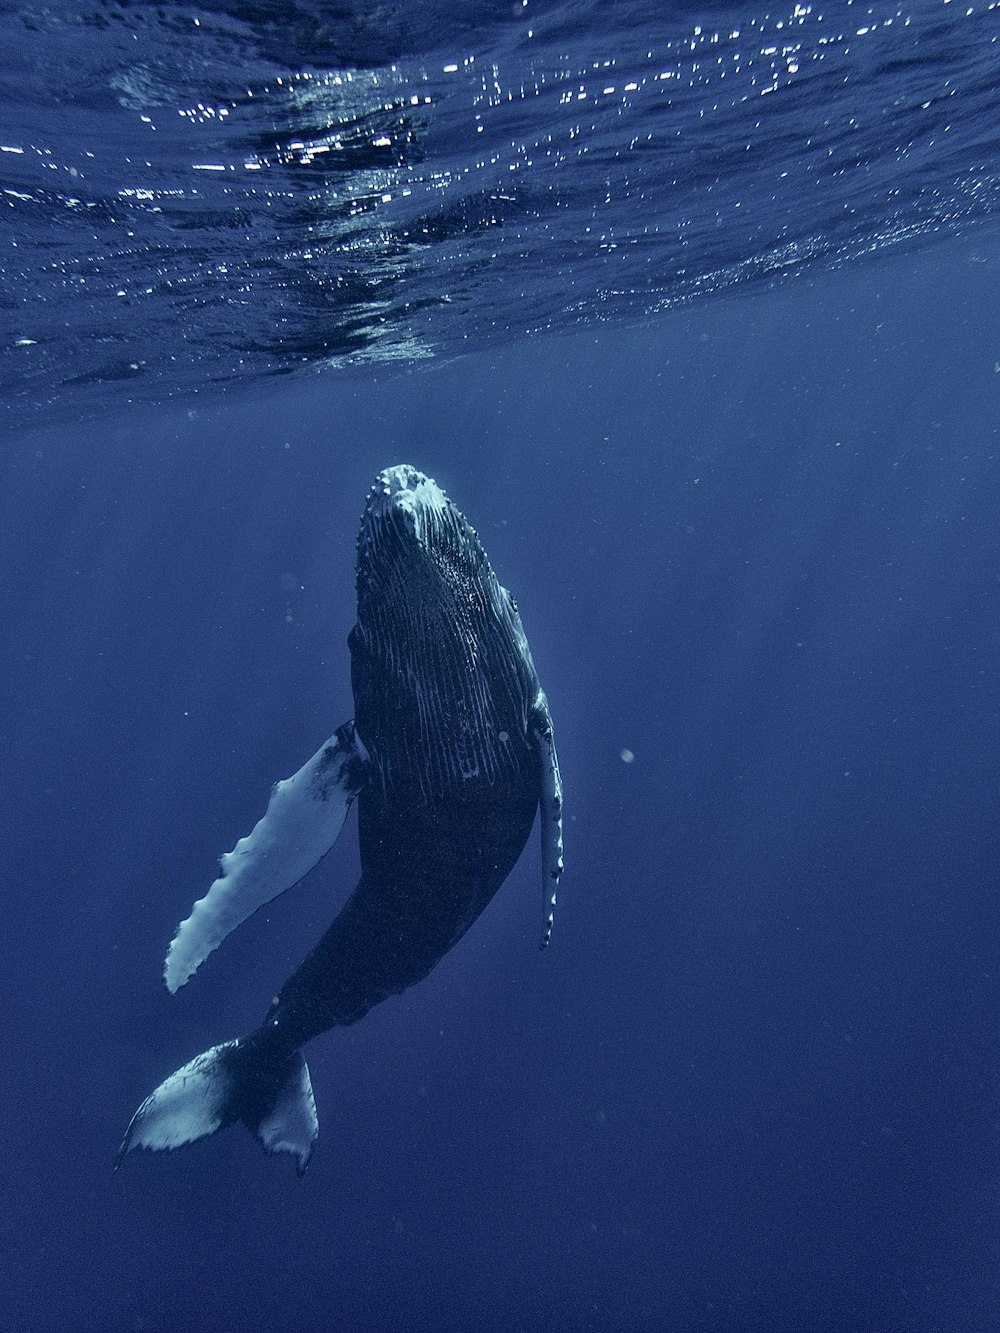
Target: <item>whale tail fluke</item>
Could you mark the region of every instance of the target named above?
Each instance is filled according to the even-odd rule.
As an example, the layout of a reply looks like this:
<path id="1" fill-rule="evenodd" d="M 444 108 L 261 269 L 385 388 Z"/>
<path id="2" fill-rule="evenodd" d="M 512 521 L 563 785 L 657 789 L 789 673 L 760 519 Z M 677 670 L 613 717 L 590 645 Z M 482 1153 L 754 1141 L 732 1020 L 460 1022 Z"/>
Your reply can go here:
<path id="1" fill-rule="evenodd" d="M 150 1094 L 133 1116 L 115 1160 L 116 1169 L 131 1150 L 138 1148 L 156 1151 L 178 1149 L 239 1121 L 245 1123 L 267 1152 L 291 1154 L 301 1176 L 309 1163 L 319 1129 L 309 1072 L 303 1056 L 297 1050 L 277 1064 L 261 1057 L 251 1041 L 234 1040 L 209 1049 L 173 1073 Z"/>

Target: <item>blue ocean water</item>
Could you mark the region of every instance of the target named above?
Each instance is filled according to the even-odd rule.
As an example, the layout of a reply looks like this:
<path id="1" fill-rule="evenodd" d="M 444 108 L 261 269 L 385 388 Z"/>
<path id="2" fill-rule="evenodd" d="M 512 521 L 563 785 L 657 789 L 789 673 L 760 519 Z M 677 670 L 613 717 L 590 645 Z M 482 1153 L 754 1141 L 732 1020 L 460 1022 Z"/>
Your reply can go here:
<path id="1" fill-rule="evenodd" d="M 0 11 L 0 200 L 7 225 L 0 253 L 1 403 L 15 421 L 44 409 L 73 418 L 116 401 L 180 398 L 333 366 L 450 357 L 515 337 L 652 315 L 714 291 L 752 288 L 975 226 L 996 217 L 999 193 L 998 5 L 947 0 L 781 5 L 775 11 L 708 0 L 670 5 L 553 0 L 338 4 L 83 0 L 75 5 L 16 4 Z"/>
<path id="2" fill-rule="evenodd" d="M 507 8 L 160 5 L 21 6 L 3 13 L 2 396 L 7 425 L 0 463 L 4 915 L 0 957 L 7 992 L 2 1300 L 5 1326 L 23 1333 L 70 1326 L 91 1333 L 355 1330 L 935 1331 L 994 1328 L 1000 1251 L 1000 911 L 996 896 L 1000 606 L 996 511 L 1000 370 L 996 6 L 805 6 L 764 15 L 730 6 Z M 364 495 L 379 467 L 406 458 L 437 477 L 471 518 L 521 611 L 552 706 L 566 785 L 566 870 L 553 945 L 540 955 L 534 844 L 481 920 L 426 982 L 309 1048 L 322 1137 L 302 1181 L 237 1129 L 180 1153 L 110 1164 L 131 1111 L 157 1081 L 207 1045 L 247 1030 L 329 921 L 358 875 L 353 830 L 302 887 L 249 921 L 175 998 L 160 983 L 162 956 L 177 923 L 282 778 L 352 712 L 346 637 L 354 618 L 353 548 Z"/>

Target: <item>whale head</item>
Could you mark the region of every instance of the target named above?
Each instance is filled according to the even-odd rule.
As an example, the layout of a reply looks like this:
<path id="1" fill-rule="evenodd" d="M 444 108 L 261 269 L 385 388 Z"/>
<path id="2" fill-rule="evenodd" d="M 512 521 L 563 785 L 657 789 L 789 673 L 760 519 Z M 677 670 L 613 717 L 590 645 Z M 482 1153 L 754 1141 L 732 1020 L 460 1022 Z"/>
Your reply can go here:
<path id="1" fill-rule="evenodd" d="M 386 781 L 417 782 L 427 799 L 457 781 L 494 780 L 503 767 L 521 768 L 524 756 L 516 751 L 539 686 L 514 600 L 498 581 L 475 530 L 435 481 L 410 465 L 398 465 L 381 471 L 367 499 L 358 540 L 357 584 L 358 618 L 350 639 L 357 728 Z"/>
<path id="2" fill-rule="evenodd" d="M 400 594 L 411 600 L 419 596 L 418 585 L 425 585 L 426 612 L 432 613 L 437 582 L 450 586 L 455 579 L 476 585 L 484 595 L 492 595 L 496 580 L 475 530 L 432 478 L 405 463 L 382 470 L 367 497 L 358 540 L 357 587 L 360 613 Z M 448 591 L 445 585 L 437 590 L 438 594 Z"/>

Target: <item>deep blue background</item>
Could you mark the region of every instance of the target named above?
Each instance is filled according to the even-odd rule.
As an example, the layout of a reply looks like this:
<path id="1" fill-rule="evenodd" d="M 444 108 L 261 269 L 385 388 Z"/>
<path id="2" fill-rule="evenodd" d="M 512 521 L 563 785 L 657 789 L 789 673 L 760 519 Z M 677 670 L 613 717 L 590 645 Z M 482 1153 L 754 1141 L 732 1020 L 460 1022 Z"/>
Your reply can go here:
<path id="1" fill-rule="evenodd" d="M 735 302 L 717 298 L 631 331 L 535 341 L 406 374 L 324 378 L 242 402 L 142 414 L 124 407 L 99 424 L 7 441 L 0 484 L 3 651 L 5 1092 L 3 1242 L 8 1327 L 122 1333 L 232 1330 L 953 1330 L 994 1328 L 1000 1256 L 1000 909 L 997 902 L 999 248 L 982 236 Z M 271 781 L 288 774 L 351 712 L 345 639 L 353 618 L 353 547 L 364 494 L 378 468 L 404 459 L 432 473 L 468 513 L 520 607 L 552 705 L 567 787 L 567 869 L 552 949 L 539 956 L 540 896 L 535 842 L 485 917 L 425 983 L 309 1050 L 321 1124 L 320 1148 L 303 1182 L 237 1129 L 181 1154 L 110 1163 L 130 1113 L 158 1079 L 208 1045 L 246 1030 L 331 917 L 357 872 L 354 825 L 308 884 L 254 919 L 172 1000 L 158 980 L 166 943 L 226 851 L 260 816 Z"/>

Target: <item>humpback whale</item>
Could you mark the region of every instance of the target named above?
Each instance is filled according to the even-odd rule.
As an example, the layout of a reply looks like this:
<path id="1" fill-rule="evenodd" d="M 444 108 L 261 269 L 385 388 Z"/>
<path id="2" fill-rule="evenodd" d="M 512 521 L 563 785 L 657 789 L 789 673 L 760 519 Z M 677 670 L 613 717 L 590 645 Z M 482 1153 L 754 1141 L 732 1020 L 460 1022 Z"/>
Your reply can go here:
<path id="1" fill-rule="evenodd" d="M 288 979 L 257 1029 L 204 1051 L 167 1078 L 141 1104 L 127 1128 L 115 1165 L 132 1149 L 176 1150 L 241 1120 L 268 1152 L 291 1155 L 301 1175 L 308 1165 L 319 1130 L 310 1077 L 301 1047 L 332 1027 L 354 1023 L 376 1004 L 423 979 L 479 917 L 516 864 L 540 811 L 544 946 L 550 937 L 562 858 L 562 787 L 549 707 L 538 678 L 515 601 L 499 583 L 474 529 L 434 481 L 407 464 L 382 471 L 367 498 L 357 548 L 357 621 L 348 638 L 355 712 L 292 777 L 275 784 L 264 817 L 221 861 L 221 873 L 176 931 L 163 972 L 170 993 L 178 991 L 235 927 L 302 878 L 330 849 L 357 800 L 361 880 L 318 944 Z"/>

